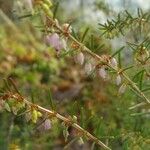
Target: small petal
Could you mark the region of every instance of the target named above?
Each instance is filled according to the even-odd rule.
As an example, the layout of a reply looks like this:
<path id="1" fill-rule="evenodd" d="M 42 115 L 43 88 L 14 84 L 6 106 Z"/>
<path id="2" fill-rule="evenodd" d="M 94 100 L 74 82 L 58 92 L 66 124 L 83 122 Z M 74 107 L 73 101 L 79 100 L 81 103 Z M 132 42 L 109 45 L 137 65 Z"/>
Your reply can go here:
<path id="1" fill-rule="evenodd" d="M 44 125 L 44 129 L 47 130 L 51 129 L 51 123 L 50 119 L 46 119 L 43 125 Z"/>
<path id="2" fill-rule="evenodd" d="M 49 45 L 53 47 L 57 50 L 61 49 L 60 48 L 60 39 L 58 34 L 56 33 L 52 33 L 54 34 L 48 35 L 45 37 L 45 42 Z"/>
<path id="3" fill-rule="evenodd" d="M 92 64 L 90 63 L 86 63 L 84 67 L 84 69 L 87 75 L 89 75 L 91 73 L 92 69 Z"/>
<path id="4" fill-rule="evenodd" d="M 118 92 L 119 94 L 123 94 L 125 92 L 126 88 L 126 84 L 122 84 L 119 89 Z"/>
<path id="5" fill-rule="evenodd" d="M 75 58 L 75 62 L 81 65 L 83 65 L 84 61 L 84 54 L 81 52 L 77 54 Z"/>
<path id="6" fill-rule="evenodd" d="M 31 112 L 27 112 L 25 115 L 25 118 L 28 123 L 30 121 L 32 117 Z"/>
<path id="7" fill-rule="evenodd" d="M 39 125 L 37 129 L 41 132 L 51 129 L 51 120 L 50 119 L 46 119 L 43 123 Z"/>
<path id="8" fill-rule="evenodd" d="M 50 7 L 53 5 L 51 1 L 52 0 L 44 0 L 44 4 L 45 3 Z"/>
<path id="9" fill-rule="evenodd" d="M 64 38 L 62 39 L 61 40 L 62 49 L 65 49 L 66 51 L 67 47 L 67 43 L 65 39 Z"/>
<path id="10" fill-rule="evenodd" d="M 119 67 L 118 66 L 118 64 L 115 58 L 111 58 L 110 61 L 110 65 L 115 68 Z"/>
<path id="11" fill-rule="evenodd" d="M 100 67 L 102 68 L 99 68 L 98 72 L 99 76 L 103 78 L 104 79 L 106 79 L 107 75 L 107 73 L 104 66 Z"/>
<path id="12" fill-rule="evenodd" d="M 116 80 L 116 85 L 120 85 L 122 80 L 120 75 L 117 75 Z"/>
<path id="13" fill-rule="evenodd" d="M 78 141 L 78 143 L 80 146 L 84 144 L 83 138 L 80 137 Z"/>

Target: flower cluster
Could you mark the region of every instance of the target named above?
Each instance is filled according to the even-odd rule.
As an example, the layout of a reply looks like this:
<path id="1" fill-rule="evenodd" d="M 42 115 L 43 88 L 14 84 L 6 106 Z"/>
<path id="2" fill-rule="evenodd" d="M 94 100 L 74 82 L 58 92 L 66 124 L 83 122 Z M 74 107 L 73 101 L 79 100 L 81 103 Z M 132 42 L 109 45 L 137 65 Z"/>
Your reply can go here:
<path id="1" fill-rule="evenodd" d="M 53 47 L 56 51 L 56 52 L 60 53 L 60 52 L 62 49 L 67 50 L 67 44 L 68 38 L 67 36 L 71 33 L 72 29 L 72 27 L 68 24 L 63 24 L 62 26 L 63 34 L 58 34 L 57 31 L 53 30 L 55 31 L 45 36 L 44 39 L 45 43 L 49 46 Z M 55 23 L 58 24 L 57 20 L 55 20 Z"/>
<path id="2" fill-rule="evenodd" d="M 42 117 L 42 115 L 41 112 L 38 111 L 38 110 L 36 110 L 35 108 L 31 108 L 31 107 L 26 110 L 30 110 L 27 113 L 25 113 L 25 118 L 26 118 L 26 120 L 27 122 L 31 120 L 33 123 L 36 123 L 37 122 L 38 118 Z M 29 106 L 28 106 L 29 107 Z"/>
<path id="3" fill-rule="evenodd" d="M 17 115 L 19 111 L 25 108 L 25 104 L 20 98 L 17 102 L 13 97 L 8 97 L 6 102 L 5 98 L 0 99 L 0 111 L 7 110 L 9 112 L 11 112 L 15 115 Z"/>
<path id="4" fill-rule="evenodd" d="M 95 70 L 100 78 L 101 78 L 105 81 L 109 80 L 110 79 L 109 72 L 108 74 L 109 70 L 110 67 L 116 71 L 117 73 L 115 81 L 116 85 L 119 86 L 122 82 L 122 77 L 121 73 L 123 72 L 119 72 L 118 64 L 116 59 L 114 57 L 112 58 L 109 56 L 103 55 L 101 56 L 102 60 L 103 63 L 98 63 L 100 62 L 96 63 L 91 57 L 91 59 L 86 55 L 82 52 L 81 51 L 79 52 L 75 55 L 74 59 L 76 63 L 82 66 L 84 65 L 84 70 L 87 75 L 90 75 Z M 126 84 L 124 82 L 120 87 L 118 91 L 119 95 L 120 94 L 124 93 L 126 88 Z"/>
<path id="5" fill-rule="evenodd" d="M 87 75 L 89 75 L 96 71 L 99 77 L 106 81 L 110 79 L 108 72 L 109 69 L 114 69 L 117 74 L 115 83 L 119 86 L 122 82 L 122 78 L 121 73 L 118 67 L 118 63 L 116 59 L 115 58 L 110 56 L 104 55 L 101 56 L 99 61 L 96 61 L 94 57 L 88 55 L 88 53 L 84 54 L 85 51 L 87 51 L 83 49 L 86 48 L 76 41 L 73 40 L 70 46 L 70 49 L 73 49 L 74 55 L 74 59 L 76 63 L 82 66 L 84 65 L 84 70 Z M 72 31 L 72 27 L 67 23 L 66 23 L 61 26 L 59 24 L 57 20 L 55 19 L 54 21 L 48 19 L 47 22 L 47 26 L 48 28 L 51 27 L 53 32 L 45 36 L 45 43 L 55 49 L 58 54 L 59 52 L 60 54 L 61 50 L 66 50 L 67 48 L 67 43 L 69 39 L 70 41 L 70 36 Z M 122 84 L 119 90 L 120 95 L 121 94 L 126 90 L 122 90 L 122 86 L 124 87 Z M 71 53 L 71 50 L 70 51 Z"/>
<path id="6" fill-rule="evenodd" d="M 113 57 L 108 56 L 106 55 L 102 55 L 101 58 L 101 62 L 98 62 L 92 57 L 87 54 L 84 54 L 84 46 L 82 50 L 82 48 L 77 45 L 79 44 L 73 43 L 71 45 L 72 50 L 73 48 L 75 52 L 74 59 L 74 61 L 78 64 L 82 66 L 84 66 L 84 70 L 87 75 L 91 75 L 95 70 L 100 78 L 101 77 L 104 81 L 106 81 L 110 79 L 109 73 L 108 73 L 109 68 L 114 69 L 117 73 L 115 81 L 116 85 L 119 86 L 122 82 L 122 78 L 120 70 L 119 72 L 118 64 L 117 60 Z M 62 49 L 66 50 L 67 46 L 67 42 L 68 38 L 67 37 L 63 35 L 61 36 L 55 32 L 50 34 L 45 37 L 45 41 L 49 46 L 53 47 L 56 51 L 60 53 Z M 66 33 L 70 34 L 72 29 L 70 25 L 69 27 L 69 24 L 65 24 L 63 25 L 62 26 L 62 30 Z M 118 92 L 120 94 L 124 93 L 125 89 L 124 82 L 120 87 Z"/>
<path id="7" fill-rule="evenodd" d="M 0 97 L 0 106 L 5 108 L 6 110 L 10 111 L 11 109 L 10 103 L 9 105 L 8 102 L 11 98 L 15 103 L 18 102 L 24 105 L 17 105 L 20 109 L 24 108 L 23 110 L 24 112 L 20 114 L 20 111 L 18 115 L 24 115 L 25 113 L 25 117 L 27 121 L 31 121 L 34 123 L 36 123 L 36 129 L 39 131 L 43 132 L 43 130 L 47 131 L 47 130 L 51 129 L 52 125 L 51 124 L 51 117 L 54 117 L 62 121 L 63 134 L 65 139 L 65 141 L 67 141 L 69 134 L 70 136 L 69 130 L 68 130 L 70 126 L 74 127 L 80 134 L 78 134 L 78 144 L 80 145 L 84 144 L 84 142 L 82 138 L 83 135 L 90 139 L 105 149 L 110 150 L 110 148 L 108 147 L 97 138 L 81 127 L 77 124 L 77 117 L 75 116 L 72 117 L 70 116 L 67 118 L 56 112 L 49 110 L 38 105 L 36 105 L 30 102 L 21 96 L 20 93 L 15 94 L 13 93 L 7 93 Z M 42 118 L 40 117 L 43 117 L 43 120 L 41 121 Z M 4 104 L 5 105 L 7 106 L 4 107 Z M 2 104 L 3 106 L 1 106 Z"/>
<path id="8" fill-rule="evenodd" d="M 66 41 L 63 37 L 61 38 L 57 33 L 53 33 L 49 35 L 46 35 L 45 40 L 46 44 L 52 47 L 58 52 L 61 52 L 59 51 L 63 49 L 67 49 L 67 47 Z"/>
<path id="9" fill-rule="evenodd" d="M 0 111 L 4 111 L 5 110 L 9 112 L 11 112 L 15 115 L 21 116 L 19 115 L 24 115 L 27 122 L 31 121 L 32 123 L 36 124 L 42 119 L 43 115 L 37 108 L 36 106 L 32 105 L 28 105 L 26 104 L 21 96 L 17 94 L 8 93 L 8 94 L 3 95 L 5 96 L 0 97 Z M 49 130 L 51 127 L 51 120 L 48 118 L 46 118 L 38 127 L 39 130 Z"/>

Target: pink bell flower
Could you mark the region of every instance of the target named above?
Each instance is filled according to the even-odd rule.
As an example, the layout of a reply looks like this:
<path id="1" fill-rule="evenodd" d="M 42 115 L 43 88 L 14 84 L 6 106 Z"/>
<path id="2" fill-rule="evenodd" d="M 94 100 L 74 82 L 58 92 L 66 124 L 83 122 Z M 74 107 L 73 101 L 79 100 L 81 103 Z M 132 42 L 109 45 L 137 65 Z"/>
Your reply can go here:
<path id="1" fill-rule="evenodd" d="M 48 35 L 45 37 L 45 42 L 52 47 L 57 51 L 60 51 L 62 49 L 66 49 L 66 42 L 63 38 L 62 40 L 57 33 L 52 33 L 54 34 Z"/>

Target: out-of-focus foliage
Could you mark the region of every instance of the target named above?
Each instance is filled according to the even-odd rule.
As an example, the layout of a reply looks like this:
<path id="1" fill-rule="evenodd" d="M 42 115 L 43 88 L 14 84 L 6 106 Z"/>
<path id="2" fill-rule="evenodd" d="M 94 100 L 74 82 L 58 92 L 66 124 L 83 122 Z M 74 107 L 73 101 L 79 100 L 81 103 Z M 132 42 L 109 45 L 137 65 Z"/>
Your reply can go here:
<path id="1" fill-rule="evenodd" d="M 38 12 L 32 15 L 28 10 L 22 8 L 21 1 L 16 0 L 12 9 L 7 8 L 13 13 L 5 11 L 7 16 L 0 12 L 0 95 L 7 89 L 2 79 L 11 77 L 16 83 L 21 93 L 34 102 L 51 110 L 51 107 L 49 97 L 49 91 L 51 91 L 55 108 L 58 112 L 67 116 L 72 115 L 78 116 L 78 123 L 83 127 L 95 135 L 105 143 L 108 143 L 112 149 L 119 150 L 119 149 L 130 150 L 148 150 L 150 147 L 150 131 L 149 122 L 150 124 L 149 108 L 138 109 L 133 112 L 128 109 L 131 105 L 135 104 L 141 100 L 138 96 L 134 95 L 132 90 L 128 89 L 122 96 L 118 96 L 118 88 L 114 83 L 114 81 L 104 81 L 94 74 L 87 76 L 82 66 L 75 64 L 73 56 L 57 57 L 55 50 L 45 44 L 44 37 L 44 30 L 42 21 L 42 17 Z M 69 142 L 73 140 L 76 132 L 73 128 L 69 128 L 70 135 L 66 143 L 62 132 L 63 129 L 61 124 L 57 119 L 52 119 L 52 128 L 47 132 L 42 133 L 42 132 L 38 130 L 38 125 L 31 123 L 27 123 L 23 116 L 15 116 L 4 110 L 0 115 L 0 149 L 24 150 L 41 149 L 63 149 L 68 143 L 68 149 L 83 149 L 87 150 L 93 148 L 94 150 L 99 149 L 97 146 L 89 142 L 85 142 L 82 146 L 78 140 L 76 140 L 69 146 Z M 83 8 L 87 10 L 90 6 L 84 5 L 85 1 L 81 1 L 77 11 L 75 8 L 68 16 L 67 11 L 70 6 L 67 0 L 63 1 L 59 1 L 59 6 L 56 15 L 61 22 L 70 22 L 75 30 L 73 35 L 80 41 L 81 41 L 96 53 L 99 54 L 110 54 L 115 50 L 112 50 L 112 41 L 100 36 L 103 32 L 93 26 L 94 23 L 89 25 L 83 24 L 82 18 L 84 18 Z M 139 35 L 138 31 L 149 37 L 150 32 L 148 24 L 140 30 L 135 31 L 133 25 L 129 34 L 129 39 L 136 44 L 134 45 L 129 42 L 125 50 L 130 48 L 136 51 L 141 46 L 145 47 L 149 50 L 149 45 L 147 41 L 143 44 L 140 40 L 145 38 Z M 109 27 L 108 31 L 117 32 L 112 36 L 116 37 L 116 33 L 120 35 L 124 27 L 129 28 L 127 22 L 130 26 L 130 17 L 127 12 L 127 16 L 123 14 L 124 20 L 120 24 L 114 21 L 113 25 L 108 21 L 103 27 L 108 34 L 106 27 Z M 150 84 L 145 81 L 140 79 L 142 78 L 142 69 L 140 73 L 135 70 L 141 65 L 137 65 L 133 70 L 128 69 L 128 73 L 139 87 L 143 84 L 142 90 L 145 91 L 146 95 L 150 96 L 148 91 Z M 99 10 L 109 17 L 109 12 L 114 11 L 109 9 L 103 1 L 94 1 L 95 7 L 91 4 L 93 8 L 93 12 Z M 118 58 L 125 65 L 128 59 L 131 62 L 135 60 L 127 58 L 131 53 L 124 53 L 118 56 Z M 87 35 L 83 38 L 83 34 L 87 30 Z M 149 15 L 143 15 L 149 20 Z M 56 7 L 58 0 L 54 4 Z M 1 8 L 5 10 L 1 4 Z M 141 38 L 136 38 L 137 36 Z M 144 83 L 139 82 L 144 81 Z"/>

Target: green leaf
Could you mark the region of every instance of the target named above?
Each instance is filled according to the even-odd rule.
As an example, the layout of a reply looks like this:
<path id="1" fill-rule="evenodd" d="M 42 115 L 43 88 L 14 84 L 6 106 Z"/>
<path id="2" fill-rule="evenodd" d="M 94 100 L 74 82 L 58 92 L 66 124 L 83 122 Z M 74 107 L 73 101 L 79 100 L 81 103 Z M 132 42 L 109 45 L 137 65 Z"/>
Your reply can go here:
<path id="1" fill-rule="evenodd" d="M 90 40 L 90 48 L 93 49 L 94 49 L 94 37 L 92 33 Z"/>
<path id="2" fill-rule="evenodd" d="M 107 26 L 100 23 L 97 24 L 105 28 Z"/>
<path id="3" fill-rule="evenodd" d="M 142 87 L 142 86 L 144 74 L 145 70 L 144 69 L 141 73 L 139 81 L 139 87 L 141 91 Z"/>
<path id="4" fill-rule="evenodd" d="M 150 114 L 150 112 L 139 112 L 141 113 L 136 113 L 129 115 L 132 116 L 139 116 L 143 115 Z"/>
<path id="5" fill-rule="evenodd" d="M 58 11 L 59 3 L 60 2 L 57 2 L 53 12 L 53 19 L 55 19 L 57 11 Z"/>
<path id="6" fill-rule="evenodd" d="M 18 19 L 22 19 L 33 16 L 32 14 L 25 14 L 27 15 L 19 16 Z"/>
<path id="7" fill-rule="evenodd" d="M 69 55 L 73 54 L 74 50 L 69 50 L 65 52 L 62 52 L 59 56 L 59 57 L 64 58 L 65 56 L 71 54 Z"/>
<path id="8" fill-rule="evenodd" d="M 32 89 L 31 94 L 31 99 L 32 103 L 36 102 L 34 100 L 34 91 Z"/>
<path id="9" fill-rule="evenodd" d="M 81 109 L 81 127 L 84 127 L 84 110 L 82 106 Z"/>
<path id="10" fill-rule="evenodd" d="M 101 126 L 101 120 L 99 118 L 98 123 L 95 133 L 97 135 L 99 135 L 100 130 Z"/>
<path id="11" fill-rule="evenodd" d="M 11 91 L 10 86 L 7 80 L 5 79 L 3 79 L 5 85 L 8 91 Z"/>
<path id="12" fill-rule="evenodd" d="M 123 47 L 119 48 L 115 53 L 110 56 L 113 57 L 122 51 L 125 47 L 124 45 Z"/>
<path id="13" fill-rule="evenodd" d="M 130 66 L 122 69 L 123 72 L 130 69 L 134 67 L 135 66 Z"/>
<path id="14" fill-rule="evenodd" d="M 102 45 L 98 45 L 96 49 L 97 50 L 102 50 L 102 49 L 105 45 L 103 43 Z"/>
<path id="15" fill-rule="evenodd" d="M 6 101 L 4 106 L 5 108 L 8 112 L 11 112 L 11 110 L 9 105 Z"/>
<path id="16" fill-rule="evenodd" d="M 140 71 L 133 76 L 132 80 L 134 81 L 139 80 L 137 79 L 142 72 L 146 70 L 144 69 Z"/>
<path id="17" fill-rule="evenodd" d="M 140 91 L 144 92 L 149 91 L 150 90 L 150 86 L 149 88 L 146 88 Z"/>
<path id="18" fill-rule="evenodd" d="M 118 65 L 120 69 L 122 67 L 121 62 L 121 53 L 119 51 L 118 56 Z"/>
<path id="19" fill-rule="evenodd" d="M 81 39 L 81 42 L 83 42 L 89 30 L 89 28 L 88 26 L 85 30 Z"/>
<path id="20" fill-rule="evenodd" d="M 50 103 L 51 109 L 54 110 L 56 109 L 54 104 L 53 101 L 50 89 L 48 92 L 48 95 Z"/>
<path id="21" fill-rule="evenodd" d="M 79 39 L 74 29 L 72 29 L 72 35 L 75 39 Z"/>
<path id="22" fill-rule="evenodd" d="M 125 13 L 129 16 L 127 17 L 130 17 L 132 20 L 133 18 L 130 13 L 126 10 L 125 9 Z"/>

